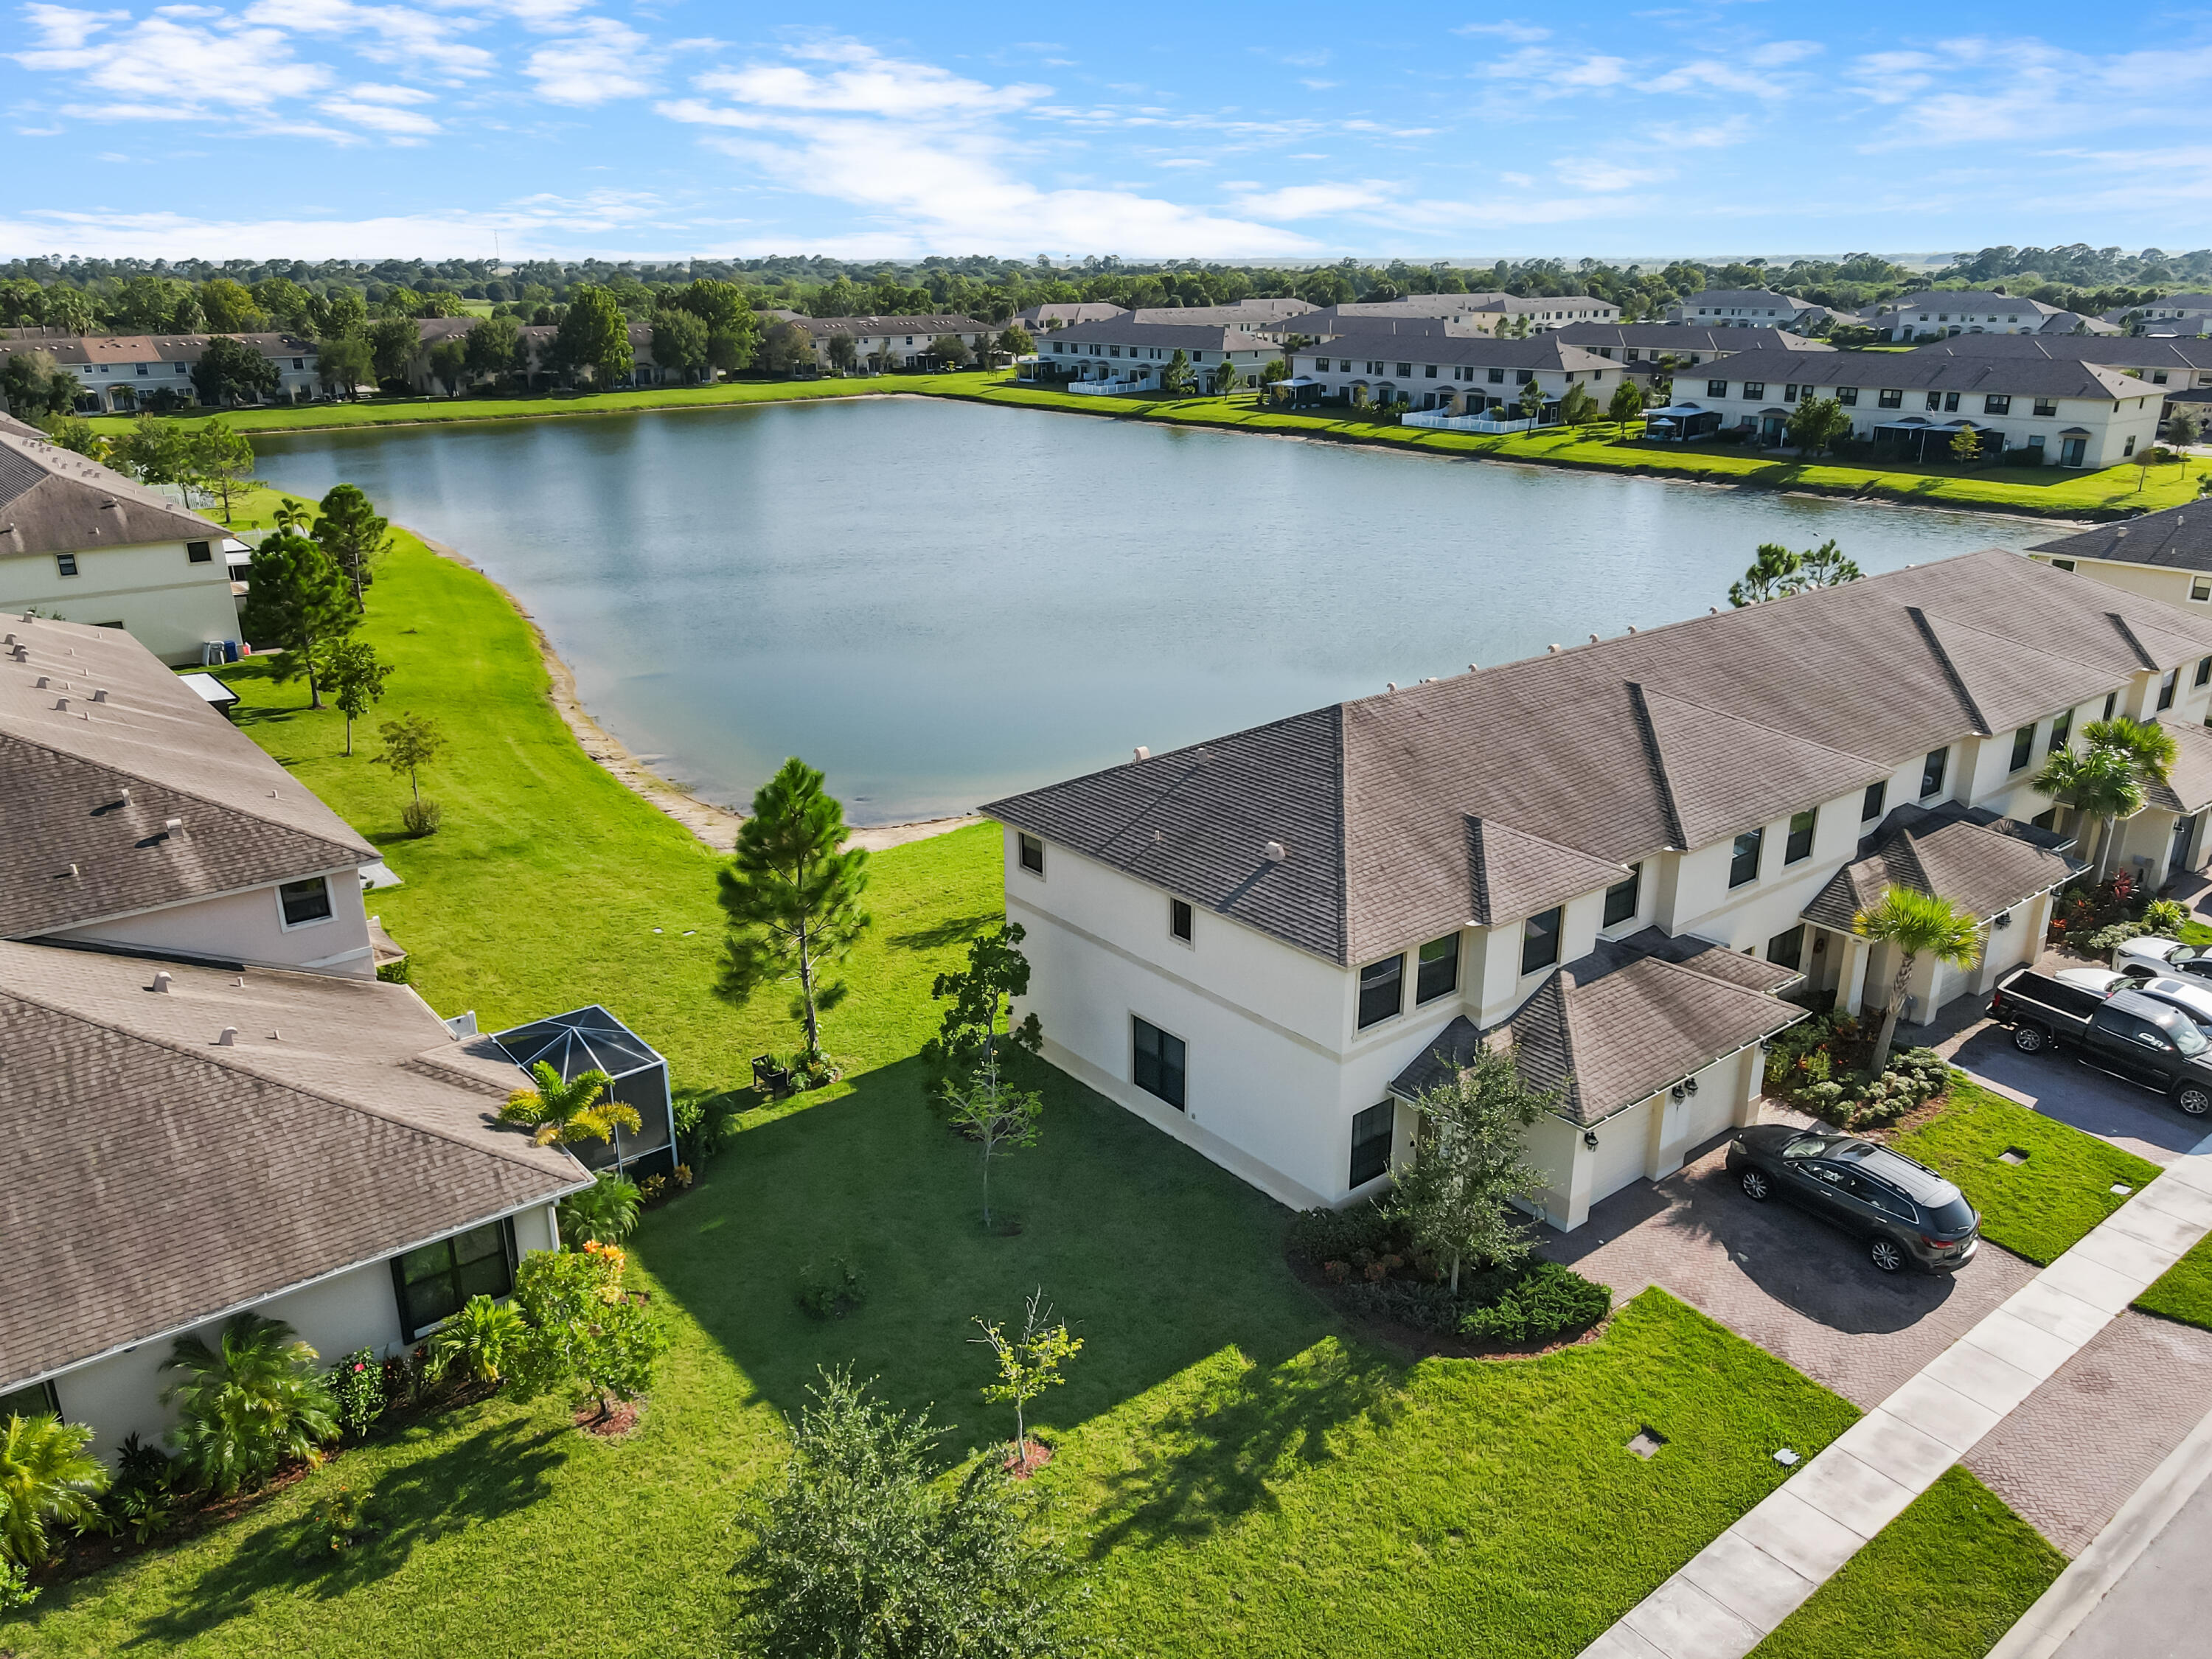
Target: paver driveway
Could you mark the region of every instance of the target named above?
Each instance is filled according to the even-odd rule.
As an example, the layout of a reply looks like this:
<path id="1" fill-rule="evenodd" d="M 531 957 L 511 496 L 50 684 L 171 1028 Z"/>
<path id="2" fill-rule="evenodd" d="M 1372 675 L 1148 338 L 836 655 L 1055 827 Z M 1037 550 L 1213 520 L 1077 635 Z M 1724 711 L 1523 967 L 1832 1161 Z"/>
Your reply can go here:
<path id="1" fill-rule="evenodd" d="M 1876 1405 L 2035 1275 L 2033 1267 L 1985 1243 L 1976 1260 L 1954 1275 L 1882 1274 L 1871 1266 L 1858 1240 L 1780 1200 L 1754 1204 L 1726 1175 L 1724 1136 L 1711 1143 L 1680 1171 L 1660 1183 L 1638 1183 L 1595 1206 L 1584 1227 L 1567 1235 L 1544 1229 L 1540 1253 L 1613 1288 L 1620 1300 L 1656 1284 L 1864 1408 Z"/>

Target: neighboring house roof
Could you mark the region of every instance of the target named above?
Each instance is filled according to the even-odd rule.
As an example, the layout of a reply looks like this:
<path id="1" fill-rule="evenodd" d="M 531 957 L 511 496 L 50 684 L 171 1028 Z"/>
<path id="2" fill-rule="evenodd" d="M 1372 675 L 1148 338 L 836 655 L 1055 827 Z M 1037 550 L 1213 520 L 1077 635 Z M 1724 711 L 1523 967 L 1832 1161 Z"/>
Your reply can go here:
<path id="1" fill-rule="evenodd" d="M 45 351 L 61 366 L 72 368 L 87 363 L 130 366 L 143 362 L 197 364 L 212 338 L 227 337 L 244 343 L 270 357 L 316 356 L 319 348 L 312 337 L 275 331 L 231 334 L 71 336 L 46 335 L 26 338 L 0 338 L 0 362 L 14 353 Z"/>
<path id="2" fill-rule="evenodd" d="M 1317 309 L 1310 301 L 1285 297 L 1249 300 L 1223 306 L 1143 307 L 1131 313 L 1137 322 L 1249 328 L 1293 319 Z"/>
<path id="3" fill-rule="evenodd" d="M 125 632 L 92 626 L 0 617 L 0 625 L 25 654 L 0 653 L 0 799 L 7 802 L 8 834 L 0 837 L 0 938 L 46 935 L 101 920 L 374 861 L 376 849 Z M 182 820 L 179 833 L 165 830 L 170 818 Z"/>
<path id="4" fill-rule="evenodd" d="M 1082 321 L 1100 321 L 1128 314 L 1125 307 L 1103 302 L 1052 302 L 1030 307 L 1018 313 L 1015 320 L 1033 331 Z"/>
<path id="5" fill-rule="evenodd" d="M 857 337 L 894 333 L 923 335 L 989 331 L 990 325 L 964 315 L 940 313 L 922 315 L 879 315 L 832 317 L 804 317 L 793 319 L 804 327 L 813 340 L 824 341 L 840 333 Z"/>
<path id="6" fill-rule="evenodd" d="M 1526 338 L 1498 338 L 1483 333 L 1421 332 L 1387 335 L 1361 327 L 1321 341 L 1320 345 L 1334 355 L 1354 356 L 1370 352 L 1394 360 L 1408 360 L 1418 365 L 1446 365 L 1571 372 L 1596 372 L 1625 368 L 1624 364 L 1559 338 L 1558 331 L 1533 334 Z M 1387 366 L 1377 375 L 1385 377 L 1391 372 Z"/>
<path id="7" fill-rule="evenodd" d="M 1929 350 L 1877 354 L 1854 352 L 1768 352 L 1754 364 L 1723 362 L 1719 367 L 1731 373 L 1755 367 L 1767 381 L 1807 381 L 1818 386 L 1852 386 L 1861 389 L 1942 390 L 1965 393 L 2109 399 L 2156 395 L 2161 389 L 2111 368 L 2069 354 L 1955 353 Z"/>
<path id="8" fill-rule="evenodd" d="M 40 434 L 0 429 L 0 556 L 69 552 L 189 540 L 220 539 L 229 533 L 212 521 L 183 509 L 168 497 L 81 454 L 50 443 Z"/>
<path id="9" fill-rule="evenodd" d="M 1991 811 L 1951 804 L 1936 809 L 1900 805 L 1871 835 L 1863 839 L 1856 860 L 1842 867 L 1802 909 L 1802 919 L 1832 930 L 1850 931 L 1856 915 L 1879 904 L 1889 887 L 1899 887 L 1945 898 L 1981 923 L 2069 880 L 2086 866 L 2063 854 L 2074 838 L 2002 817 Z"/>
<path id="10" fill-rule="evenodd" d="M 2092 697 L 2142 669 L 2169 666 L 2212 650 L 2212 620 L 1995 549 L 1322 708 L 991 803 L 990 814 L 1335 963 L 1359 963 L 1465 925 L 1486 901 L 1498 919 L 1509 884 L 1475 890 L 1468 818 L 1504 825 L 1608 867 L 1772 822 L 1891 774 L 1903 760 L 1972 731 L 1995 734 Z"/>
<path id="11" fill-rule="evenodd" d="M 0 1391 L 77 1362 L 189 1327 L 292 1286 L 574 1191 L 590 1178 L 571 1155 L 495 1122 L 503 1097 L 523 1079 L 487 1038 L 458 1042 L 412 991 L 370 981 L 255 969 L 246 974 L 16 943 L 0 943 L 0 1128 L 9 1151 L 0 1164 L 0 1224 L 9 1242 L 10 1291 L 0 1300 Z M 151 989 L 159 968 L 172 975 L 167 994 Z"/>
<path id="12" fill-rule="evenodd" d="M 1512 1052 L 1522 1078 L 1533 1089 L 1559 1093 L 1559 1115 L 1579 1125 L 1596 1125 L 1722 1057 L 1808 1018 L 1808 1010 L 1779 1001 L 1771 992 L 1800 976 L 1695 939 L 1668 939 L 1651 929 L 1620 942 L 1601 941 L 1592 953 L 1554 970 L 1511 1016 L 1486 1033 L 1463 1016 L 1453 1019 L 1426 1052 L 1393 1079 L 1389 1091 L 1410 1101 L 1470 1063 L 1479 1045 Z M 1739 963 L 1759 975 L 1759 983 L 1747 983 Z"/>
<path id="13" fill-rule="evenodd" d="M 1820 308 L 1811 302 L 1768 290 L 1702 290 L 1674 302 L 1672 307 L 1692 318 L 1702 308 L 1708 313 L 1771 313 L 1786 318 Z"/>
<path id="14" fill-rule="evenodd" d="M 2150 513 L 2127 521 L 2099 526 L 2077 533 L 2033 544 L 2029 550 L 2057 557 L 2100 560 L 2158 568 L 2212 573 L 2212 501 Z"/>
<path id="15" fill-rule="evenodd" d="M 1921 344 L 1910 353 L 1891 354 L 1894 357 L 1949 355 L 1957 357 L 1996 357 L 2063 359 L 2102 364 L 2122 369 L 2212 369 L 2212 343 L 2189 337 L 2140 337 L 2106 333 L 2088 335 L 1996 334 L 1964 335 Z"/>
<path id="16" fill-rule="evenodd" d="M 5 435 L 26 438 L 45 442 L 45 434 L 40 429 L 5 413 L 0 413 L 0 435 Z"/>
<path id="17" fill-rule="evenodd" d="M 1988 291 L 1924 291 L 1880 302 L 1877 313 L 1894 314 L 1929 313 L 1931 319 L 1947 313 L 1949 320 L 1960 322 L 2028 320 L 2057 315 L 2063 308 L 2033 300 Z"/>
<path id="18" fill-rule="evenodd" d="M 1133 314 L 1073 325 L 1054 332 L 1040 347 L 1041 352 L 1056 351 L 1063 345 L 1079 351 L 1093 344 L 1172 348 L 1210 350 L 1255 350 L 1273 353 L 1280 349 L 1277 343 L 1243 327 L 1194 321 L 1146 322 Z"/>
<path id="19" fill-rule="evenodd" d="M 2203 725 L 2163 720 L 2158 722 L 2175 740 L 2177 752 L 2165 783 L 2149 783 L 2146 787 L 2147 805 L 2179 814 L 2194 813 L 2212 804 L 2212 729 Z"/>
<path id="20" fill-rule="evenodd" d="M 1675 324 L 1577 323 L 1553 331 L 1556 336 L 1577 345 L 1645 348 L 1668 352 L 1694 351 L 1726 355 L 1756 349 L 1777 349 L 1805 352 L 1833 352 L 1837 348 L 1778 328 L 1726 328 Z"/>

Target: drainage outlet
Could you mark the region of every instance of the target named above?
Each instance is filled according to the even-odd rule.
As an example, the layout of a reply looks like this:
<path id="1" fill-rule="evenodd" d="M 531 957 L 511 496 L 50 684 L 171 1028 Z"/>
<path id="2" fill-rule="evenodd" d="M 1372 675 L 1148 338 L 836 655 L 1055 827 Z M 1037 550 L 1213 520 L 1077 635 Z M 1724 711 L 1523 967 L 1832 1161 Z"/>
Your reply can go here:
<path id="1" fill-rule="evenodd" d="M 1998 1161 L 2012 1165 L 2024 1164 L 2027 1160 L 2030 1155 L 2026 1150 L 2011 1146 L 1998 1155 Z"/>
<path id="2" fill-rule="evenodd" d="M 1667 1443 L 1667 1437 L 1645 1425 L 1626 1443 L 1626 1449 L 1641 1458 L 1649 1461 Z"/>

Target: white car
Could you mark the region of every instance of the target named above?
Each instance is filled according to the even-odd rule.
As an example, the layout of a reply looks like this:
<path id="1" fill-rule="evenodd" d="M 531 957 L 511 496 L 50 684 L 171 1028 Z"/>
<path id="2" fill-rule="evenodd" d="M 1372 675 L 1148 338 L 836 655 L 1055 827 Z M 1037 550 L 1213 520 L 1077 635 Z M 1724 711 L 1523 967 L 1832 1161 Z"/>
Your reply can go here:
<path id="1" fill-rule="evenodd" d="M 2138 978 L 2179 975 L 2212 981 L 2212 958 L 2197 948 L 2172 939 L 2157 936 L 2144 936 L 2126 941 L 2114 951 L 2112 965 L 2116 969 Z"/>
<path id="2" fill-rule="evenodd" d="M 2104 997 L 2120 990 L 2131 990 L 2173 1006 L 2189 1016 L 2209 1036 L 2212 1036 L 2212 981 L 2195 979 L 2185 980 L 2164 975 L 2145 977 L 2132 972 L 2099 968 L 2063 969 L 2053 975 L 2057 981 Z"/>

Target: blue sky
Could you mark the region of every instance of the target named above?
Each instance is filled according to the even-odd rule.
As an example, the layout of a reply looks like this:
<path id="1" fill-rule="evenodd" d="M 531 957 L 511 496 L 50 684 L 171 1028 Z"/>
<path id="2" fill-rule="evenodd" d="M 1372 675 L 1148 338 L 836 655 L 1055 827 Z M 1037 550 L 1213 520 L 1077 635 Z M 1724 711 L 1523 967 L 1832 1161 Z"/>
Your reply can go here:
<path id="1" fill-rule="evenodd" d="M 1291 258 L 1944 252 L 2002 241 L 2196 248 L 2212 241 L 2212 148 L 2193 131 L 2212 82 L 2212 21 L 2204 14 L 2097 14 L 2033 0 L 2001 8 L 1815 9 L 1748 3 L 1480 10 L 1423 6 L 1003 6 L 749 9 L 694 0 L 227 0 L 227 3 L 42 3 L 0 22 L 0 94 L 10 161 L 0 203 L 0 256 L 46 252 L 190 256 L 490 256 L 635 257 L 811 252 L 859 258 L 950 253 Z"/>

